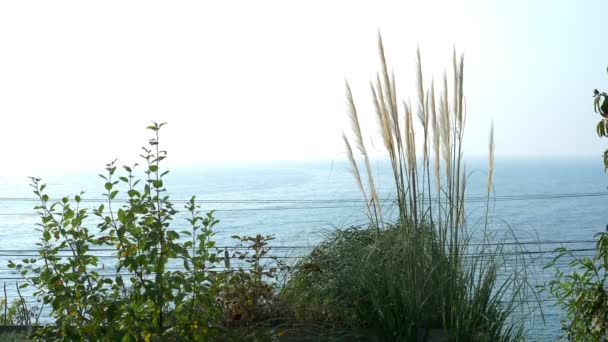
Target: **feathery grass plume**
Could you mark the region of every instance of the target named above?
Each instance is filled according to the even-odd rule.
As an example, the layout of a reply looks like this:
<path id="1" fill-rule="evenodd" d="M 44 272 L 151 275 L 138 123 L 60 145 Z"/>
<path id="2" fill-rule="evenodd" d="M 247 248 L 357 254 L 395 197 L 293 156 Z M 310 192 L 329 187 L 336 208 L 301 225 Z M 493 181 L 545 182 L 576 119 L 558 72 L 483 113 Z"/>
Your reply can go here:
<path id="1" fill-rule="evenodd" d="M 410 216 L 413 221 L 415 227 L 417 226 L 420 215 L 419 200 L 420 189 L 418 181 L 417 168 L 416 148 L 415 141 L 415 131 L 413 123 L 413 115 L 411 107 L 411 104 L 404 101 L 405 117 L 405 145 L 406 166 L 407 170 L 405 171 L 408 175 L 409 200 L 410 204 L 410 212 L 405 216 Z"/>
<path id="2" fill-rule="evenodd" d="M 418 93 L 418 118 L 423 129 L 423 159 L 424 161 L 428 160 L 427 140 L 428 138 L 428 115 L 426 106 L 427 102 L 425 99 L 424 85 L 422 73 L 422 67 L 421 56 L 419 47 L 417 47 L 416 54 L 417 83 Z M 424 172 L 423 175 L 424 178 Z"/>
<path id="3" fill-rule="evenodd" d="M 420 49 L 417 46 L 416 55 L 417 80 L 418 92 L 418 117 L 423 130 L 423 154 L 422 161 L 428 165 L 422 170 L 422 187 L 427 186 L 428 193 L 430 193 L 430 178 L 429 157 L 429 140 L 428 142 L 429 134 L 429 94 L 424 92 L 424 84 L 422 72 L 422 66 Z M 421 196 L 420 200 L 422 204 L 425 200 L 426 191 L 421 191 Z"/>
<path id="4" fill-rule="evenodd" d="M 401 139 L 401 135 L 399 129 L 398 112 L 396 94 L 396 88 L 394 74 L 394 72 L 390 78 L 388 71 L 382 38 L 379 32 L 378 34 L 378 43 L 379 55 L 381 63 L 381 68 L 382 80 L 378 74 L 377 77 L 377 83 L 378 97 L 383 100 L 381 102 L 385 117 L 390 124 L 390 131 L 397 143 L 397 147 L 399 146 Z"/>
<path id="5" fill-rule="evenodd" d="M 458 159 L 456 163 L 457 167 L 457 174 L 460 174 L 460 169 L 463 157 L 463 150 L 462 150 L 464 135 L 464 126 L 466 114 L 466 109 L 464 101 L 463 82 L 464 84 L 464 57 L 462 54 L 460 58 L 459 68 L 453 72 L 458 76 L 458 106 L 457 119 L 458 123 L 457 136 L 454 140 L 458 142 L 457 153 L 457 157 Z M 457 200 L 462 203 L 459 207 L 458 217 L 459 216 L 463 217 L 459 225 L 464 226 L 464 213 L 465 209 L 464 206 L 465 202 L 464 191 L 466 184 L 464 180 L 458 179 L 457 180 L 456 188 L 458 192 L 459 187 L 463 187 L 463 191 L 461 191 Z"/>
<path id="6" fill-rule="evenodd" d="M 377 81 L 378 95 L 382 94 L 382 89 L 384 89 L 384 95 L 379 98 L 383 98 L 385 113 L 385 117 L 387 117 L 389 122 L 391 141 L 393 142 L 392 149 L 389 153 L 397 190 L 397 202 L 400 207 L 405 207 L 406 197 L 405 193 L 407 193 L 406 182 L 401 171 L 404 166 L 402 135 L 399 123 L 399 119 L 394 72 L 392 72 L 390 78 L 388 71 L 382 38 L 380 33 L 378 33 L 378 45 L 383 85 L 378 75 Z M 399 212 L 401 220 L 406 220 L 406 215 L 404 211 Z"/>
<path id="7" fill-rule="evenodd" d="M 441 164 L 440 161 L 440 149 L 441 151 L 440 142 L 441 133 L 439 130 L 439 124 L 437 115 L 435 95 L 434 85 L 432 83 L 431 88 L 430 101 L 431 103 L 430 110 L 432 114 L 432 121 L 433 141 L 434 161 L 435 181 L 437 190 L 439 191 L 441 186 L 440 173 Z"/>
<path id="8" fill-rule="evenodd" d="M 441 177 L 441 163 L 440 159 L 441 151 L 441 132 L 439 126 L 439 118 L 437 113 L 434 82 L 431 83 L 430 98 L 431 103 L 430 107 L 432 126 L 432 132 L 434 159 L 434 170 L 436 194 L 435 202 L 437 203 L 437 211 L 441 210 L 441 192 L 442 188 Z M 441 246 L 443 243 L 442 220 L 442 216 L 439 212 L 436 218 L 438 229 L 438 236 Z"/>
<path id="9" fill-rule="evenodd" d="M 458 129 L 457 123 L 458 113 L 460 112 L 459 103 L 460 103 L 459 98 L 460 94 L 458 70 L 456 51 L 455 46 L 453 49 L 453 55 L 452 59 L 453 67 L 453 88 L 454 92 L 453 97 L 453 106 L 454 106 L 453 110 L 455 114 L 455 129 Z"/>
<path id="10" fill-rule="evenodd" d="M 424 130 L 423 153 L 423 171 L 422 169 L 423 177 L 423 187 L 427 186 L 426 191 L 423 191 L 422 201 L 424 202 L 427 195 L 429 200 L 433 199 L 432 198 L 431 180 L 430 156 L 431 142 L 430 144 L 429 136 L 431 133 L 430 110 L 430 93 L 431 91 L 429 87 L 425 96 L 424 117 L 424 121 L 423 126 Z M 428 212 L 430 219 L 433 220 L 432 206 L 430 206 Z M 432 81 L 431 84 L 432 87 Z"/>
<path id="11" fill-rule="evenodd" d="M 452 171 L 452 124 L 450 116 L 450 109 L 448 101 L 449 93 L 447 79 L 447 73 L 444 73 L 443 84 L 443 89 L 440 101 L 440 136 L 444 173 L 445 184 L 441 187 L 444 194 L 444 201 L 440 204 L 445 208 L 453 208 L 452 199 L 452 186 L 453 182 Z M 448 240 L 449 220 L 447 213 L 443 219 L 443 226 L 439 226 L 440 234 L 443 238 L 442 245 L 444 247 Z"/>
<path id="12" fill-rule="evenodd" d="M 351 173 L 354 177 L 356 181 L 357 185 L 363 196 L 365 201 L 368 214 L 368 216 L 371 220 L 372 216 L 371 209 L 367 194 L 362 181 L 360 172 L 350 144 L 345 134 L 343 132 L 343 138 L 347 151 L 347 156 L 349 160 L 351 167 Z"/>
<path id="13" fill-rule="evenodd" d="M 494 125 L 492 120 L 490 129 L 488 145 L 488 167 L 486 185 L 486 199 L 485 218 L 484 230 L 487 230 L 488 226 L 490 211 L 490 200 L 493 188 L 493 183 L 495 164 L 495 153 L 494 130 Z M 487 233 L 484 233 L 484 242 L 487 242 Z"/>
<path id="14" fill-rule="evenodd" d="M 452 148 L 451 137 L 451 130 L 450 109 L 448 103 L 448 94 L 447 75 L 444 74 L 444 87 L 443 92 L 441 98 L 440 106 L 441 122 L 441 141 L 443 145 L 442 148 L 443 153 L 442 153 L 444 164 L 445 179 L 448 183 L 447 186 L 448 190 L 451 187 L 449 182 L 452 180 L 451 173 Z"/>
<path id="15" fill-rule="evenodd" d="M 415 130 L 413 120 L 413 113 L 412 108 L 410 103 L 408 102 L 406 106 L 406 120 L 408 121 L 407 130 L 408 145 L 407 150 L 407 160 L 410 170 L 410 172 L 415 173 L 417 168 L 416 147 L 415 134 Z"/>
<path id="16" fill-rule="evenodd" d="M 385 121 L 391 122 L 384 128 L 391 128 L 386 131 L 387 139 L 389 134 L 393 143 L 389 152 L 391 159 L 391 163 L 397 187 L 397 200 L 400 205 L 404 201 L 405 185 L 403 178 L 396 177 L 403 166 L 403 161 L 401 157 L 402 153 L 402 139 L 398 115 L 396 91 L 396 84 L 394 74 L 390 78 L 388 71 L 382 38 L 380 32 L 378 32 L 378 46 L 381 68 L 382 79 L 377 74 L 377 94 L 384 110 Z"/>
<path id="17" fill-rule="evenodd" d="M 492 121 L 489 136 L 489 149 L 488 166 L 487 185 L 487 189 L 486 189 L 488 194 L 492 192 L 493 179 L 494 171 L 494 164 L 495 160 L 494 153 L 495 148 L 494 137 L 494 125 Z"/>
<path id="18" fill-rule="evenodd" d="M 383 77 L 384 85 L 384 90 L 385 94 L 384 97 L 388 102 L 388 106 L 387 106 L 391 113 L 391 116 L 394 116 L 397 111 L 396 105 L 396 101 L 393 101 L 395 94 L 393 93 L 394 89 L 391 85 L 388 72 L 382 39 L 380 32 L 378 32 L 378 46 L 381 62 L 382 67 L 381 72 Z"/>
<path id="19" fill-rule="evenodd" d="M 393 115 L 394 127 L 394 132 L 397 137 L 400 137 L 399 123 L 398 118 L 398 109 L 396 91 L 396 84 L 394 72 L 393 70 L 391 73 L 391 85 L 390 83 L 392 97 L 391 98 L 391 103 L 393 110 L 392 117 Z M 399 138 L 398 141 L 400 140 Z"/>
<path id="20" fill-rule="evenodd" d="M 401 138 L 401 134 L 399 130 L 399 126 L 397 104 L 397 99 L 394 74 L 391 80 L 388 73 L 388 69 L 386 65 L 386 57 L 384 54 L 384 45 L 379 31 L 378 34 L 378 48 L 380 60 L 382 79 L 378 73 L 376 76 L 376 84 L 378 101 L 379 101 L 383 109 L 384 120 L 390 124 L 386 126 L 386 134 L 391 136 L 391 140 L 396 140 L 398 148 Z"/>
<path id="21" fill-rule="evenodd" d="M 374 102 L 374 106 L 376 110 L 378 122 L 385 147 L 391 156 L 394 154 L 394 148 L 391 124 L 391 120 L 388 115 L 385 104 L 382 85 L 378 76 L 376 87 L 371 83 L 371 89 L 373 97 Z"/>
<path id="22" fill-rule="evenodd" d="M 391 89 L 392 97 L 391 102 L 393 107 L 392 120 L 392 125 L 393 135 L 395 138 L 397 150 L 396 164 L 394 168 L 399 176 L 395 176 L 396 184 L 398 189 L 399 197 L 401 197 L 401 201 L 405 201 L 406 194 L 407 190 L 406 181 L 401 171 L 403 169 L 405 161 L 403 147 L 403 141 L 401 128 L 399 122 L 399 115 L 397 103 L 396 89 L 396 85 L 394 72 L 391 73 Z M 400 202 L 400 206 L 405 207 L 405 203 Z M 402 220 L 406 219 L 404 215 L 402 215 Z"/>
<path id="23" fill-rule="evenodd" d="M 349 108 L 349 115 L 351 119 L 352 128 L 354 133 L 357 146 L 364 159 L 368 179 L 370 195 L 370 202 L 372 202 L 373 214 L 373 219 L 375 219 L 377 227 L 380 228 L 383 224 L 381 209 L 381 205 L 378 198 L 374 183 L 373 174 L 371 169 L 371 165 L 367 151 L 364 143 L 360 125 L 358 116 L 351 89 L 347 81 L 346 83 L 346 95 Z"/>
<path id="24" fill-rule="evenodd" d="M 385 105 L 385 101 L 383 97 L 382 86 L 379 75 L 377 75 L 377 84 L 375 88 L 373 83 L 370 83 L 373 100 L 379 127 L 384 144 L 385 147 L 388 152 L 394 179 L 397 186 L 397 202 L 400 207 L 405 201 L 403 185 L 403 181 L 400 180 L 399 166 L 396 161 L 401 159 L 396 154 L 400 153 L 401 135 L 395 135 L 393 131 L 398 130 L 398 123 L 395 122 L 390 118 Z M 401 219 L 406 219 L 402 215 Z"/>
<path id="25" fill-rule="evenodd" d="M 464 96 L 463 86 L 464 80 L 464 56 L 465 55 L 461 54 L 460 61 L 460 65 L 458 71 L 458 75 L 459 79 L 458 83 L 459 89 L 459 102 L 458 109 L 459 109 L 458 113 L 459 127 L 460 135 L 462 136 L 464 128 L 464 123 L 465 111 L 463 106 Z"/>
<path id="26" fill-rule="evenodd" d="M 423 81 L 422 70 L 420 50 L 418 47 L 416 52 L 417 58 L 416 62 L 417 74 L 418 98 L 418 103 L 419 107 L 418 112 L 419 119 L 423 125 L 426 121 L 424 117 L 425 115 L 424 107 L 425 105 L 425 94 L 423 86 Z"/>
<path id="27" fill-rule="evenodd" d="M 465 193 L 466 189 L 467 181 L 466 165 L 463 165 L 462 176 L 461 175 L 460 188 L 460 196 L 459 194 L 460 202 L 460 209 L 459 216 L 460 222 L 460 227 L 464 227 L 465 223 L 465 200 L 464 202 L 465 197 Z"/>

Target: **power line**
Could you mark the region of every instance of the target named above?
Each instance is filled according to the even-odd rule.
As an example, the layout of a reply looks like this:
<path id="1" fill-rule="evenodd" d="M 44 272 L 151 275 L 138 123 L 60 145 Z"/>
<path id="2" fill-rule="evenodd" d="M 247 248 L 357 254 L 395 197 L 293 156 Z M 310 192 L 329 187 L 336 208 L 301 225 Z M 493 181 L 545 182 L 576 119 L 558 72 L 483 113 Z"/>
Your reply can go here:
<path id="1" fill-rule="evenodd" d="M 513 245 L 539 245 L 562 244 L 586 244 L 591 243 L 595 244 L 597 240 L 540 240 L 536 241 L 508 241 L 500 243 L 487 243 L 483 244 L 477 243 L 471 243 L 470 246 L 490 246 Z M 41 251 L 38 249 L 0 249 L 0 256 L 26 256 L 22 254 L 3 254 L 6 253 L 18 253 L 23 252 L 28 253 Z M 316 246 L 294 245 L 278 245 L 274 246 L 269 246 L 271 250 L 285 250 L 308 249 L 313 248 Z M 218 246 L 214 246 L 214 249 L 231 250 L 245 250 L 250 248 L 246 246 L 232 245 L 222 245 Z M 118 249 L 112 248 L 90 248 L 89 252 L 114 252 Z M 73 252 L 69 249 L 62 249 L 57 251 L 67 253 Z"/>
<path id="2" fill-rule="evenodd" d="M 365 203 L 364 199 L 342 198 L 336 199 L 200 199 L 195 201 L 200 204 L 272 204 L 297 203 Z M 490 201 L 529 200 L 557 199 L 564 198 L 601 197 L 608 197 L 608 192 L 581 192 L 577 193 L 560 193 L 538 194 L 519 194 L 490 196 Z M 39 202 L 39 198 L 15 197 L 0 197 L 0 202 Z M 487 195 L 470 195 L 465 198 L 466 201 L 485 201 L 488 199 Z M 108 200 L 104 198 L 83 198 L 80 203 L 104 203 Z M 173 199 L 172 202 L 177 203 L 188 203 L 191 199 Z M 116 198 L 115 202 L 128 201 L 128 198 Z M 55 199 L 49 199 L 49 201 L 58 201 L 61 199 L 57 198 Z"/>
<path id="3" fill-rule="evenodd" d="M 513 251 L 489 252 L 462 254 L 462 256 L 471 257 L 486 255 L 497 255 L 512 256 L 523 255 L 546 254 L 553 254 L 558 253 L 553 249 L 549 250 L 543 250 L 531 251 L 527 250 Z M 42 256 L 42 254 L 20 254 L 15 251 L 3 251 L 0 252 L 0 257 L 34 258 L 38 258 Z M 88 252 L 93 252 L 93 256 L 100 258 L 115 258 L 117 254 L 108 254 L 104 255 L 94 254 L 94 252 L 107 251 L 116 252 L 116 249 L 108 250 L 99 250 L 93 249 Z M 65 258 L 73 257 L 69 250 L 61 250 L 64 254 L 46 254 L 50 257 Z M 595 251 L 595 248 L 574 248 L 565 250 L 569 252 L 588 252 Z M 299 246 L 290 246 L 285 250 L 306 249 L 311 247 Z M 295 258 L 302 258 L 298 256 L 296 257 L 292 255 L 276 256 L 278 259 L 286 258 L 290 259 Z M 22 250 L 28 253 L 36 252 L 39 250 Z M 239 256 L 230 256 L 229 259 L 239 259 Z M 271 259 L 275 256 L 266 256 L 261 259 Z M 236 250 L 234 247 L 227 247 L 229 249 Z M 246 250 L 247 248 L 243 247 L 239 249 Z M 217 248 L 220 249 L 227 249 L 227 248 Z M 274 250 L 274 248 L 270 248 L 270 250 Z M 181 258 L 173 258 L 177 260 Z M 584 256 L 582 255 L 574 255 L 577 256 Z"/>

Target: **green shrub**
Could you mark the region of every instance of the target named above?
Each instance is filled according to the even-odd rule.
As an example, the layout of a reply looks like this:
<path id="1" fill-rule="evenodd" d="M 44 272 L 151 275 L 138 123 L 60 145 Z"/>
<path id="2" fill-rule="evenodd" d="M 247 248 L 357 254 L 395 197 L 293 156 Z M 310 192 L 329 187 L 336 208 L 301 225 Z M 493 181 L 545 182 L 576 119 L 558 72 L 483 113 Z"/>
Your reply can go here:
<path id="1" fill-rule="evenodd" d="M 9 326 L 28 326 L 37 325 L 40 313 L 41 313 L 41 308 L 36 305 L 29 304 L 22 296 L 9 303 L 6 299 L 0 300 L 0 313 L 2 313 L 2 318 L 0 321 L 2 325 Z"/>
<path id="2" fill-rule="evenodd" d="M 258 234 L 254 237 L 236 235 L 231 237 L 240 242 L 231 258 L 241 262 L 238 267 L 232 268 L 222 274 L 222 280 L 225 284 L 225 289 L 222 293 L 220 299 L 228 317 L 228 326 L 246 326 L 268 324 L 277 324 L 276 320 L 283 318 L 284 310 L 277 295 L 279 276 L 288 269 L 284 262 L 278 258 L 271 255 L 269 243 L 275 237 Z M 246 245 L 244 250 L 238 249 Z"/>
<path id="3" fill-rule="evenodd" d="M 148 340 L 155 336 L 201 340 L 229 334 L 226 327 L 230 310 L 224 306 L 230 300 L 247 304 L 247 322 L 257 322 L 269 315 L 269 305 L 273 303 L 274 287 L 265 281 L 275 276 L 282 265 L 275 257 L 276 266 L 266 271 L 260 261 L 261 256 L 270 257 L 267 243 L 272 237 L 235 237 L 249 249 L 254 251 L 255 256 L 242 255 L 245 263 L 254 266 L 250 268 L 240 265 L 234 270 L 218 271 L 225 260 L 224 251 L 215 246 L 213 229 L 218 222 L 213 211 L 202 215 L 194 197 L 186 204 L 188 230 L 173 220 L 178 212 L 167 193 L 164 182 L 167 172 L 160 167 L 167 153 L 159 148 L 159 131 L 164 124 L 154 124 L 148 127 L 155 135 L 144 149 L 144 180 L 135 175 L 136 166 L 123 166 L 124 173 L 118 177 L 115 162 L 108 163 L 105 174 L 100 175 L 104 183 L 106 202 L 91 210 L 100 222 L 95 231 L 88 228 L 89 210 L 81 207 L 83 194 L 53 202 L 45 192 L 46 187 L 39 178 L 31 178 L 31 186 L 41 202 L 35 208 L 40 216 L 39 257 L 9 262 L 9 267 L 18 270 L 26 281 L 21 287 L 33 286 L 35 295 L 40 296 L 45 304 L 49 305 L 54 323 L 38 331 L 43 339 L 115 339 L 119 337 L 124 341 Z M 96 248 L 115 250 L 116 263 L 102 263 L 96 255 Z M 182 269 L 168 269 L 169 263 L 181 265 Z M 233 298 L 234 292 L 246 297 Z M 122 192 L 126 199 L 117 200 Z M 257 312 L 265 313 L 258 318 Z"/>

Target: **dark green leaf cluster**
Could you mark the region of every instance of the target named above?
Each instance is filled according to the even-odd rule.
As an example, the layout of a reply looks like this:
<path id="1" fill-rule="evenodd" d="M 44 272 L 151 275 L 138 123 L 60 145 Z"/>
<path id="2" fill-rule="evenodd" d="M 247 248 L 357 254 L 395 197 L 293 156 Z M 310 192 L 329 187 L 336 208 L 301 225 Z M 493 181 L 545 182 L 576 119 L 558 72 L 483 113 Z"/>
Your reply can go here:
<path id="1" fill-rule="evenodd" d="M 608 137 L 608 94 L 604 92 L 601 92 L 596 89 L 594 91 L 594 108 L 595 112 L 601 115 L 602 119 L 596 126 L 596 132 L 599 137 Z M 606 150 L 603 155 L 603 158 L 605 170 L 608 170 L 608 150 Z"/>

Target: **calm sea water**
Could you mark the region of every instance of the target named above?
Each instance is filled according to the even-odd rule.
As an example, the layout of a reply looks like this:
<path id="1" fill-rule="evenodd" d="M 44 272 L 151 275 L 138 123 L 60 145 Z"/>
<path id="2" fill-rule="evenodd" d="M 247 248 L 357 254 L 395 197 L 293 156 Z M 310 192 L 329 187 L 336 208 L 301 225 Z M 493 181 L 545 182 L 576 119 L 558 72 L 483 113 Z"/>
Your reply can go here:
<path id="1" fill-rule="evenodd" d="M 216 237 L 220 245 L 234 245 L 229 236 L 237 234 L 274 234 L 274 245 L 289 246 L 310 246 L 321 239 L 324 233 L 332 229 L 365 222 L 361 197 L 346 163 L 341 161 L 319 161 L 315 162 L 271 162 L 223 165 L 172 170 L 165 182 L 172 198 L 178 202 L 196 195 L 204 210 L 216 209 L 216 215 L 220 220 Z M 608 180 L 600 160 L 583 159 L 545 160 L 497 160 L 495 175 L 495 200 L 490 203 L 491 227 L 499 232 L 509 226 L 521 240 L 546 242 L 540 245 L 531 245 L 530 250 L 544 252 L 538 260 L 539 265 L 536 269 L 537 282 L 541 283 L 551 275 L 542 269 L 542 264 L 551 258 L 550 251 L 559 245 L 548 242 L 590 240 L 596 232 L 602 231 L 608 222 L 608 213 L 605 209 Z M 26 177 L 0 177 L 0 277 L 9 284 L 9 293 L 13 293 L 15 278 L 5 266 L 8 259 L 31 254 L 39 235 L 36 229 L 37 216 L 32 208 L 35 203 Z M 92 172 L 44 178 L 49 195 L 54 198 L 85 191 L 84 199 L 102 199 L 103 180 Z M 484 194 L 486 164 L 481 161 L 467 162 L 467 169 L 471 174 L 467 195 L 473 199 L 468 203 L 469 222 L 473 228 L 477 219 L 485 213 L 485 201 L 475 201 L 475 197 Z M 550 340 L 559 334 L 560 312 L 549 303 L 543 304 L 545 323 L 537 316 L 533 323 L 534 331 L 533 339 Z M 391 199 L 391 177 L 386 162 L 374 161 L 376 180 L 382 198 Z M 567 245 L 574 248 L 591 248 L 593 243 L 581 242 Z M 186 227 L 187 223 L 178 218 L 175 223 Z M 86 206 L 91 207 L 99 204 L 87 201 Z"/>

